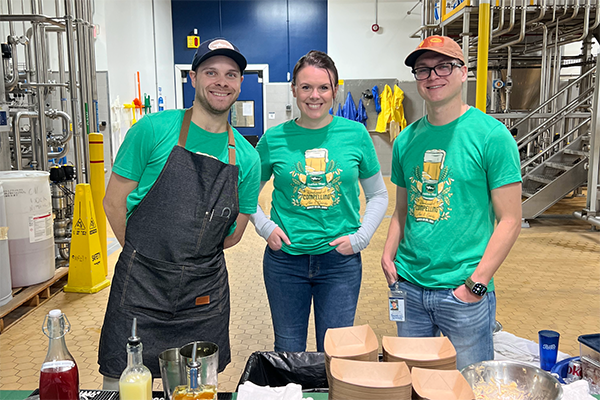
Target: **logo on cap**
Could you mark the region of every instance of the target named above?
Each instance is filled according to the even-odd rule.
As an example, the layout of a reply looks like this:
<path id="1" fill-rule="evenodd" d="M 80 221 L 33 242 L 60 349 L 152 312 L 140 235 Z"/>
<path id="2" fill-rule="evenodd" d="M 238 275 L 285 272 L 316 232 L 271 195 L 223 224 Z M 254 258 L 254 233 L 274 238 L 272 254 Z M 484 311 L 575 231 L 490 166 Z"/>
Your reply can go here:
<path id="1" fill-rule="evenodd" d="M 234 48 L 232 44 L 226 40 L 221 39 L 211 42 L 207 47 L 211 50 L 215 50 L 225 48 L 229 49 L 234 50 Z"/>
<path id="2" fill-rule="evenodd" d="M 424 40 L 423 40 L 419 46 L 419 48 L 426 46 L 429 47 L 443 47 L 443 39 L 438 37 L 429 37 Z"/>

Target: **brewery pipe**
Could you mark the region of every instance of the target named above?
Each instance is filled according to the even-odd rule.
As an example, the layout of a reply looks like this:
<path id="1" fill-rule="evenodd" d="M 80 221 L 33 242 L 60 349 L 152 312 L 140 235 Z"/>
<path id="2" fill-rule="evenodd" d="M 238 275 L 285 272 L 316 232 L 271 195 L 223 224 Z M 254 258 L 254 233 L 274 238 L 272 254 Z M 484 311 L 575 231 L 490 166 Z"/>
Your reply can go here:
<path id="1" fill-rule="evenodd" d="M 510 102 L 512 87 L 512 49 L 509 45 L 507 48 L 508 53 L 507 64 L 507 68 L 506 87 L 505 91 L 506 93 L 505 108 L 505 112 L 508 112 L 510 109 Z"/>
<path id="2" fill-rule="evenodd" d="M 500 10 L 499 23 L 497 27 L 493 29 L 492 30 L 492 37 L 496 36 L 496 32 L 501 31 L 503 27 L 504 23 L 505 10 L 506 4 L 506 0 L 502 0 Z M 493 18 L 491 18 L 492 24 L 493 26 Z"/>
<path id="3" fill-rule="evenodd" d="M 522 0 L 521 19 L 520 23 L 521 23 L 519 35 L 517 39 L 507 43 L 495 47 L 489 50 L 491 51 L 495 51 L 520 43 L 525 38 L 526 18 L 527 8 L 526 4 L 527 0 Z"/>
<path id="4" fill-rule="evenodd" d="M 583 220 L 589 223 L 598 227 L 600 227 L 600 219 L 597 217 L 589 215 L 583 215 L 583 213 L 578 211 L 576 211 L 572 214 L 577 218 Z"/>
<path id="5" fill-rule="evenodd" d="M 492 37 L 500 36 L 510 32 L 513 28 L 515 23 L 516 15 L 516 0 L 511 0 L 510 5 L 510 11 L 511 9 L 510 16 L 509 25 L 506 29 L 497 31 L 492 33 Z"/>
<path id="6" fill-rule="evenodd" d="M 88 181 L 84 172 L 82 156 L 82 150 L 83 146 L 80 128 L 78 121 L 77 115 L 79 108 L 78 100 L 77 75 L 77 70 L 75 60 L 73 29 L 73 16 L 71 6 L 71 0 L 64 0 L 65 8 L 65 16 L 67 51 L 70 78 L 69 81 L 69 89 L 71 100 L 71 114 L 75 122 L 72 124 L 74 139 L 74 147 L 75 177 L 76 183 L 85 183 Z"/>

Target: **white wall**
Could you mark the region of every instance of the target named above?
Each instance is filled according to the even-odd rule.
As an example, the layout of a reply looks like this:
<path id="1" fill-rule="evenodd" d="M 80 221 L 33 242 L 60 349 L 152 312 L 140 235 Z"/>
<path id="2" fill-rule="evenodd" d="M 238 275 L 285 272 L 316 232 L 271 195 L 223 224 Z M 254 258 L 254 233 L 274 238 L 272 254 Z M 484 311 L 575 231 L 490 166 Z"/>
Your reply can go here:
<path id="1" fill-rule="evenodd" d="M 95 0 L 94 22 L 99 28 L 99 34 L 96 41 L 96 65 L 98 70 L 108 70 L 110 101 L 112 106 L 118 98 L 119 104 L 130 103 L 138 97 L 137 78 L 137 71 L 140 71 L 141 92 L 151 95 L 153 111 L 157 111 L 158 86 L 162 87 L 162 91 L 165 98 L 165 108 L 175 108 L 174 87 L 174 63 L 172 33 L 171 4 L 170 0 Z M 113 126 L 113 148 L 117 149 L 130 124 L 131 112 L 123 112 L 120 127 Z M 112 115 L 113 125 L 118 122 Z"/>
<path id="2" fill-rule="evenodd" d="M 412 14 L 406 15 L 408 11 L 415 5 L 415 1 L 379 0 L 378 5 L 378 23 L 382 29 L 376 33 L 372 32 L 371 27 L 375 22 L 375 0 L 328 0 L 328 53 L 336 63 L 341 79 L 362 79 L 397 78 L 401 81 L 413 81 L 409 68 L 404 65 L 404 60 L 408 53 L 418 46 L 420 39 L 410 39 L 409 36 L 421 26 L 421 5 L 417 6 Z"/>

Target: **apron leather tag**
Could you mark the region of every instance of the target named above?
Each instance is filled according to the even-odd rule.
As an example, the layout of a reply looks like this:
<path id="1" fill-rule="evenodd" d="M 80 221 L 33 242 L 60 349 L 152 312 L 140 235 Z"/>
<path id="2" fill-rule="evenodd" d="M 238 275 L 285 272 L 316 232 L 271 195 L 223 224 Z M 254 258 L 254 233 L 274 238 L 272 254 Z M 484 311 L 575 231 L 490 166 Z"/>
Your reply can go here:
<path id="1" fill-rule="evenodd" d="M 210 297 L 208 294 L 207 296 L 197 297 L 195 301 L 195 304 L 198 305 L 203 305 L 210 304 Z"/>

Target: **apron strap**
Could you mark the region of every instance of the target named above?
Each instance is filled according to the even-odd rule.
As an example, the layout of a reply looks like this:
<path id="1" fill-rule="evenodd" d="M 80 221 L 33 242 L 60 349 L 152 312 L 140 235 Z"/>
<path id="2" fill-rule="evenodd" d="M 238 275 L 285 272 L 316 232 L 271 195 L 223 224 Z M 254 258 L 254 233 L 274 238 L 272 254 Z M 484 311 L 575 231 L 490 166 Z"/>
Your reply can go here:
<path id="1" fill-rule="evenodd" d="M 188 108 L 185 112 L 179 136 L 178 145 L 185 148 L 186 143 L 189 129 L 193 112 L 192 113 L 192 108 Z M 230 165 L 235 165 L 236 161 L 235 142 L 233 131 L 229 123 L 227 123 L 228 137 L 228 155 Z"/>
<path id="2" fill-rule="evenodd" d="M 183 120 L 180 132 L 178 143 L 178 145 L 184 148 L 186 144 L 187 140 L 188 133 L 191 122 L 192 114 L 193 114 L 192 107 L 190 107 L 185 111 Z"/>
<path id="3" fill-rule="evenodd" d="M 231 165 L 235 165 L 236 161 L 235 142 L 233 131 L 229 123 L 227 124 L 228 132 L 228 146 L 229 164 Z"/>

